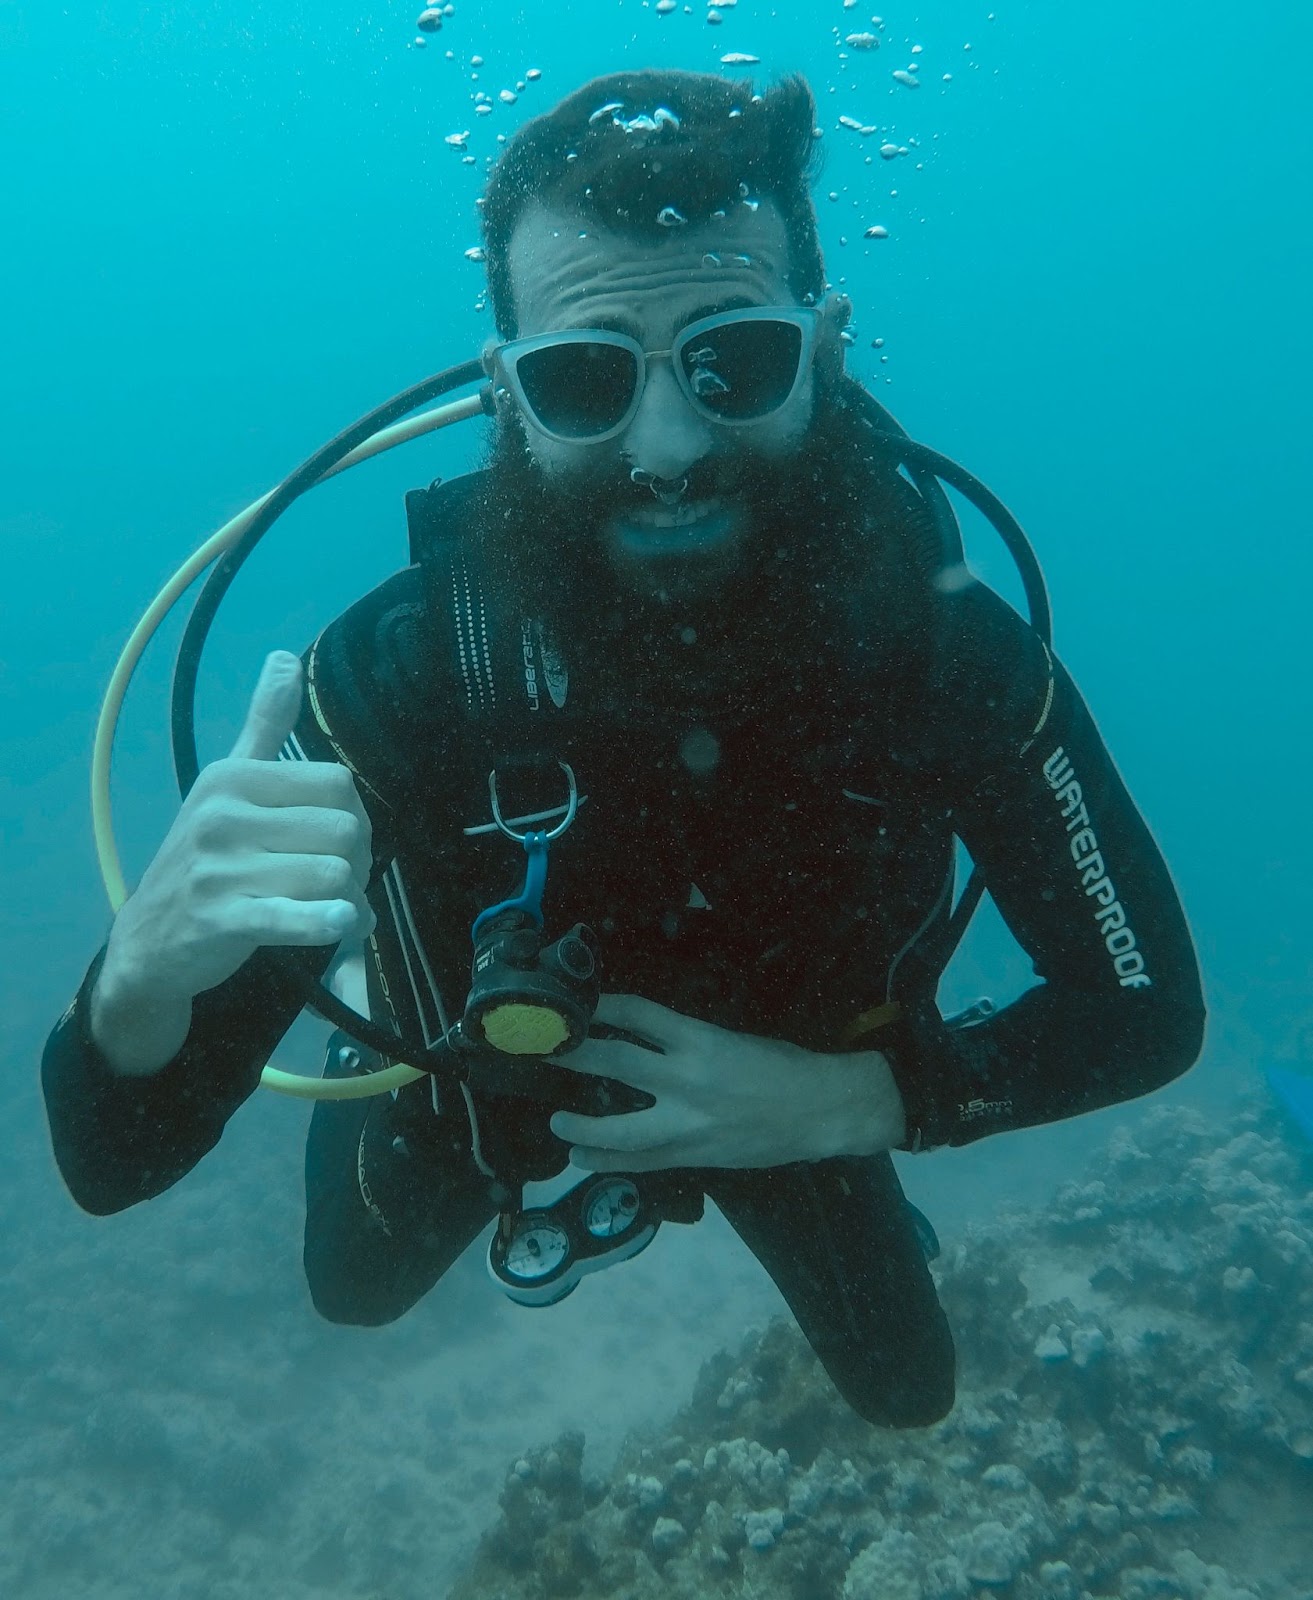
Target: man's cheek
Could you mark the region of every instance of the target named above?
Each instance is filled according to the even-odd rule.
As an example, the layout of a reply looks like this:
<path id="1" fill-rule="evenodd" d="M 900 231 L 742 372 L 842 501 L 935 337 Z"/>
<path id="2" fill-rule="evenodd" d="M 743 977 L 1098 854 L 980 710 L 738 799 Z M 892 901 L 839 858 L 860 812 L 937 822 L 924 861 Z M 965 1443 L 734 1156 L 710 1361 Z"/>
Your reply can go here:
<path id="1" fill-rule="evenodd" d="M 530 453 L 549 485 L 558 492 L 567 491 L 573 494 L 594 494 L 616 476 L 618 467 L 608 472 L 608 464 L 599 460 L 595 451 L 546 439 L 530 441 Z"/>
<path id="2" fill-rule="evenodd" d="M 567 448 L 526 428 L 524 437 L 528 454 L 538 468 L 550 479 L 554 480 L 562 475 L 565 462 L 571 452 Z"/>

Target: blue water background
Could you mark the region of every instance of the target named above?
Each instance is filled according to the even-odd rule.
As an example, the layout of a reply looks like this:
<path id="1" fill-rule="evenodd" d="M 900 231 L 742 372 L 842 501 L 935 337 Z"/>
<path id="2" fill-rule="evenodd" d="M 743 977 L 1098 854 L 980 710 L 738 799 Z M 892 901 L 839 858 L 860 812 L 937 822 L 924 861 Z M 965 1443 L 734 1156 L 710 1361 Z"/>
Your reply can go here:
<path id="1" fill-rule="evenodd" d="M 1310 1035 L 1309 616 L 1310 131 L 1305 106 L 1313 11 L 1285 3 L 1102 8 L 947 0 L 917 12 L 890 4 L 880 52 L 839 61 L 836 32 L 867 25 L 868 6 L 742 0 L 720 29 L 634 3 L 459 4 L 428 50 L 415 50 L 411 4 L 31 4 L 0 0 L 0 532 L 5 563 L 0 680 L 0 1003 L 12 1188 L 0 1206 L 90 1253 L 102 1236 L 71 1212 L 50 1163 L 34 1080 L 40 1044 L 106 930 L 84 791 L 98 699 L 132 621 L 190 549 L 345 423 L 422 374 L 475 354 L 490 325 L 480 312 L 474 201 L 494 138 L 595 72 L 654 63 L 708 69 L 729 49 L 760 54 L 762 75 L 801 69 L 816 88 L 827 153 L 819 208 L 829 270 L 857 302 L 854 368 L 914 434 L 970 465 L 1006 499 L 1032 536 L 1053 592 L 1058 650 L 1078 680 L 1181 885 L 1205 965 L 1212 1017 L 1205 1065 L 1170 1093 L 1224 1117 L 1229 1094 L 1271 1062 L 1297 1063 Z M 249 564 L 217 629 L 203 684 L 202 750 L 223 751 L 267 647 L 301 648 L 321 624 L 406 558 L 400 491 L 473 458 L 469 427 L 363 467 L 299 505 Z M 941 1222 L 1039 1188 L 1107 1130 L 1093 1119 L 906 1168 L 913 1191 Z M 148 658 L 125 714 L 114 790 L 129 876 L 140 871 L 173 812 L 165 722 L 172 624 Z M 247 1109 L 213 1163 L 240 1184 L 243 1153 L 274 1154 L 288 1247 L 275 1261 L 295 1293 L 299 1109 L 266 1097 Z M 952 983 L 956 998 L 1017 986 L 1025 970 L 986 921 Z M 493 96 L 536 65 L 544 75 L 512 106 L 473 117 L 470 54 Z M 918 140 L 915 156 L 885 164 L 840 113 Z M 1016 585 L 990 533 L 968 523 L 974 563 L 1011 595 Z M 443 136 L 468 128 L 479 165 L 464 166 Z M 916 59 L 923 87 L 910 92 L 889 76 Z"/>
<path id="2" fill-rule="evenodd" d="M 462 5 L 425 52 L 412 49 L 411 6 L 90 4 L 53 10 L 0 0 L 0 303 L 4 308 L 0 515 L 6 565 L 2 698 L 4 1007 L 11 1092 L 30 1111 L 34 1049 L 105 927 L 87 823 L 84 772 L 97 700 L 127 629 L 157 586 L 194 544 L 347 421 L 399 387 L 476 351 L 487 330 L 471 246 L 482 166 L 464 166 L 442 138 L 467 127 L 480 159 L 519 120 L 596 71 L 653 63 L 709 68 L 729 49 L 760 54 L 763 73 L 802 69 L 814 84 L 827 137 L 820 210 L 829 268 L 858 306 L 853 365 L 912 432 L 968 463 L 1006 498 L 1034 538 L 1054 595 L 1057 640 L 1166 852 L 1190 909 L 1214 1001 L 1211 1059 L 1234 1077 L 1282 1055 L 1308 1013 L 1310 848 L 1306 486 L 1313 340 L 1307 310 L 1309 129 L 1300 86 L 1313 26 L 1304 7 L 1167 6 L 1124 16 L 1040 5 L 941 4 L 925 15 L 888 10 L 882 50 L 839 62 L 836 30 L 867 24 L 865 8 L 743 2 L 720 29 L 634 4 Z M 220 751 L 266 646 L 300 647 L 322 621 L 405 558 L 398 491 L 470 457 L 471 429 L 363 468 L 297 509 L 248 569 L 217 631 L 203 698 L 210 754 Z M 116 792 L 128 864 L 139 869 L 171 813 L 164 712 L 168 650 L 149 657 L 124 719 Z M 515 105 L 475 119 L 468 56 L 486 56 L 479 86 L 495 94 L 534 64 L 544 72 Z M 882 124 L 925 161 L 864 162 L 879 141 L 834 127 L 840 113 Z M 972 534 L 976 565 L 1005 586 L 1011 574 L 987 531 Z M 900 89 L 890 70 L 920 60 L 922 89 Z M 861 240 L 872 222 L 890 227 L 888 241 Z"/>

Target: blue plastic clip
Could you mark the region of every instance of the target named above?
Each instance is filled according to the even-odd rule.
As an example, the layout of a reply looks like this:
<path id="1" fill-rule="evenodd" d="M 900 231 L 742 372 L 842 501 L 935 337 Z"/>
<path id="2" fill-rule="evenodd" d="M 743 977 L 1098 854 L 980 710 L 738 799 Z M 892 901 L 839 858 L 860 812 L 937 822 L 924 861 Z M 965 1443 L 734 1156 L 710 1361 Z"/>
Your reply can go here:
<path id="1" fill-rule="evenodd" d="M 493 818 L 500 830 L 512 840 L 523 845 L 527 856 L 525 882 L 519 894 L 484 910 L 473 923 L 472 936 L 476 942 L 484 926 L 493 918 L 507 911 L 526 912 L 539 929 L 543 925 L 542 902 L 546 882 L 549 845 L 567 830 L 574 820 L 578 807 L 578 792 L 574 771 L 563 760 L 560 765 L 567 778 L 568 797 L 564 816 L 560 823 L 549 831 L 534 830 L 518 833 L 502 816 L 498 795 L 495 769 L 489 774 L 489 787 Z"/>

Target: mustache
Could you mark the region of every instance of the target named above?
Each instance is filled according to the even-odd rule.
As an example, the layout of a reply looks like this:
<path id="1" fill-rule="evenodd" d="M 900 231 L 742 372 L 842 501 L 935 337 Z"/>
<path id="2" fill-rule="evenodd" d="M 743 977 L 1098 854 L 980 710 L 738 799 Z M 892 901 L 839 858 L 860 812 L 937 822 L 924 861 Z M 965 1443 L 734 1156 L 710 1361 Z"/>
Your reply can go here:
<path id="1" fill-rule="evenodd" d="M 502 418 L 489 444 L 488 465 L 523 488 L 533 485 L 551 496 L 576 501 L 581 497 L 614 510 L 651 505 L 656 497 L 647 482 L 633 483 L 632 472 L 649 472 L 649 468 L 625 451 L 602 451 L 597 463 L 583 457 L 567 467 L 544 469 L 531 450 L 522 420 L 515 414 Z M 682 496 L 687 502 L 745 493 L 760 483 L 770 483 L 795 473 L 795 460 L 766 458 L 741 444 L 736 450 L 718 451 L 698 459 L 671 477 L 659 478 L 665 483 L 687 481 Z"/>
<path id="2" fill-rule="evenodd" d="M 491 462 L 518 486 L 518 493 L 535 492 L 542 501 L 569 504 L 576 514 L 591 512 L 600 519 L 661 505 L 661 498 L 647 481 L 634 482 L 634 472 L 647 472 L 630 457 L 611 455 L 595 464 L 583 462 L 562 471 L 546 472 L 533 456 L 518 428 L 511 428 L 494 443 Z M 685 482 L 678 502 L 685 505 L 713 499 L 748 500 L 758 497 L 790 475 L 788 464 L 775 462 L 741 450 L 733 454 L 713 455 L 696 460 L 673 479 L 659 479 L 660 484 Z"/>

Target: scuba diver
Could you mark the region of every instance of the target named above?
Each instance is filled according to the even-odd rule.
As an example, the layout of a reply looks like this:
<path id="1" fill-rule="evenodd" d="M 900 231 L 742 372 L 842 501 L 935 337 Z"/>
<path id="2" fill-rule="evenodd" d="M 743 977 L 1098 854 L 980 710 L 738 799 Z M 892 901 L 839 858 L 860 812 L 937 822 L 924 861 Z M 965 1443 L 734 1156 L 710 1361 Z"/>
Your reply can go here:
<path id="1" fill-rule="evenodd" d="M 269 656 L 232 753 L 187 777 L 182 808 L 46 1047 L 42 1078 L 57 1165 L 79 1205 L 103 1215 L 162 1193 L 213 1148 L 309 995 L 340 1028 L 329 1043 L 324 1092 L 412 1063 L 405 1086 L 316 1104 L 307 1141 L 305 1263 L 313 1303 L 329 1320 L 375 1326 L 404 1315 L 494 1219 L 489 1265 L 501 1286 L 528 1305 L 558 1302 L 587 1273 L 642 1250 L 662 1222 L 696 1222 L 709 1196 L 772 1277 L 839 1392 L 874 1424 L 929 1425 L 953 1406 L 955 1350 L 928 1265 L 933 1233 L 903 1197 L 889 1152 L 928 1151 L 1080 1114 L 1157 1089 L 1190 1067 L 1201 1047 L 1204 1008 L 1189 930 L 1165 865 L 1035 611 L 1030 624 L 967 570 L 942 488 L 843 364 L 850 303 L 826 284 L 812 197 L 815 102 L 797 76 L 761 91 L 715 75 L 642 70 L 594 80 L 518 131 L 501 153 L 481 205 L 494 337 L 481 356 L 491 440 L 482 469 L 407 496 L 412 562 L 330 624 L 304 655 Z M 936 990 L 982 880 L 1039 980 L 1013 1003 L 942 1017 Z M 526 1209 L 523 1190 L 575 1167 L 585 1177 L 557 1201 Z M 954 904 L 957 840 L 979 875 Z"/>

